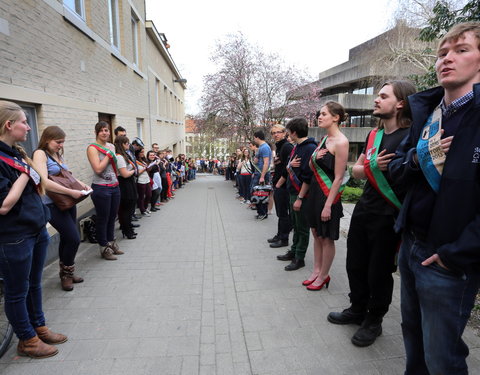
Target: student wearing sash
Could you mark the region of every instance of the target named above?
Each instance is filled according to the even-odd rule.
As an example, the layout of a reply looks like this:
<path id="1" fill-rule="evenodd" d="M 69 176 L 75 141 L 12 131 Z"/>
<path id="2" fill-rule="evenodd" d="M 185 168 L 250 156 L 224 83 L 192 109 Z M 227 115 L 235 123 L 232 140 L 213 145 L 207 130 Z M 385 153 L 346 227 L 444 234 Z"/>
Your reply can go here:
<path id="1" fill-rule="evenodd" d="M 137 192 L 135 180 L 135 174 L 136 168 L 134 162 L 127 153 L 130 145 L 129 140 L 126 136 L 117 136 L 114 142 L 118 168 L 118 177 L 120 192 L 120 200 L 118 212 L 118 218 L 123 238 L 127 237 L 127 239 L 135 239 L 137 234 L 133 229 L 132 216 L 132 212 L 134 212 L 137 199 Z"/>
<path id="2" fill-rule="evenodd" d="M 239 177 L 239 188 L 240 194 L 243 198 L 243 203 L 248 203 L 250 199 L 251 195 L 250 187 L 253 171 L 254 168 L 250 159 L 250 153 L 248 149 L 244 149 L 239 163 L 237 167 L 237 173 Z"/>
<path id="3" fill-rule="evenodd" d="M 283 261 L 291 260 L 291 263 L 285 267 L 285 271 L 292 271 L 297 270 L 305 266 L 304 258 L 309 244 L 309 229 L 305 214 L 305 207 L 308 203 L 302 203 L 307 197 L 310 183 L 313 173 L 309 166 L 309 161 L 312 154 L 318 145 L 313 137 L 308 137 L 308 123 L 306 119 L 301 117 L 296 117 L 289 121 L 286 126 L 287 131 L 295 145 L 290 154 L 289 160 L 286 167 L 288 174 L 287 187 L 289 194 L 290 209 L 292 214 L 292 221 L 293 235 L 291 247 L 286 254 L 277 256 L 277 259 Z"/>
<path id="4" fill-rule="evenodd" d="M 334 241 L 339 239 L 340 218 L 344 216 L 340 197 L 344 187 L 343 181 L 348 158 L 349 143 L 347 139 L 339 129 L 339 124 L 347 119 L 344 108 L 338 103 L 330 101 L 320 108 L 318 119 L 318 126 L 326 131 L 326 135 L 314 151 L 309 160 L 309 167 L 313 173 L 308 192 L 308 197 L 305 211 L 306 217 L 314 239 L 314 268 L 309 277 L 302 283 L 308 290 L 315 291 L 321 290 L 324 286 L 328 288 L 330 281 L 329 273 L 335 254 L 335 246 Z M 306 194 L 300 194 L 303 198 Z"/>
<path id="5" fill-rule="evenodd" d="M 120 201 L 120 191 L 117 176 L 117 160 L 114 145 L 108 142 L 110 138 L 110 132 L 108 123 L 101 121 L 95 124 L 96 142 L 89 145 L 87 149 L 87 157 L 94 173 L 92 183 L 93 192 L 91 198 L 95 206 L 97 218 L 96 221 L 96 232 L 102 258 L 109 260 L 117 260 L 116 255 L 123 254 L 116 243 L 114 234 L 115 228 L 115 219 L 117 214 Z"/>
<path id="6" fill-rule="evenodd" d="M 286 128 L 282 125 L 276 124 L 271 127 L 271 134 L 276 146 L 276 156 L 274 159 L 274 172 L 272 180 L 272 185 L 274 189 L 274 201 L 276 213 L 278 218 L 277 233 L 271 238 L 267 240 L 272 248 L 276 248 L 288 246 L 289 234 L 292 228 L 290 210 L 289 193 L 287 189 L 287 183 L 288 176 L 286 168 L 293 146 L 286 138 Z"/>
<path id="7" fill-rule="evenodd" d="M 474 304 L 480 281 L 480 64 L 480 22 L 457 24 L 443 37 L 438 45 L 435 69 L 440 86 L 408 97 L 412 113 L 412 125 L 408 136 L 400 146 L 389 166 L 389 172 L 394 181 L 403 184 L 408 190 L 395 225 L 396 230 L 403 230 L 399 261 L 401 277 L 401 300 L 402 328 L 406 354 L 406 374 L 468 374 L 466 359 L 470 350 L 461 338 Z"/>
<path id="8" fill-rule="evenodd" d="M 270 181 L 270 175 L 269 171 L 272 154 L 271 149 L 265 141 L 265 133 L 261 130 L 259 130 L 254 133 L 254 141 L 258 147 L 258 151 L 255 156 L 254 167 L 254 173 L 252 179 L 252 186 L 268 184 Z M 268 218 L 267 208 L 269 203 L 258 203 L 256 206 L 257 210 L 257 214 L 256 219 L 261 220 Z"/>
<path id="9" fill-rule="evenodd" d="M 32 162 L 17 142 L 25 142 L 30 129 L 24 112 L 17 104 L 6 101 L 0 101 L 0 228 L 0 272 L 3 276 L 5 297 L 4 306 L 6 315 L 19 341 L 17 351 L 18 355 L 39 358 L 51 357 L 59 352 L 54 345 L 68 341 L 65 335 L 54 333 L 45 326 L 45 318 L 42 308 L 42 274 L 49 241 L 49 235 L 46 229 L 46 224 L 49 218 L 48 208 L 43 204 L 39 193 L 42 189 L 39 174 L 31 167 Z"/>
<path id="10" fill-rule="evenodd" d="M 382 331 L 382 322 L 391 302 L 394 283 L 392 274 L 396 269 L 395 258 L 400 242 L 400 236 L 394 232 L 393 226 L 405 191 L 392 183 L 387 171 L 387 167 L 400 143 L 408 133 L 411 120 L 407 97 L 415 93 L 415 88 L 409 81 L 388 81 L 381 88 L 375 100 L 373 114 L 380 119 L 378 126 L 368 134 L 364 148 L 352 170 L 354 178 L 362 179 L 367 178 L 363 193 L 355 207 L 351 219 L 347 242 L 347 257 L 346 266 L 350 289 L 350 298 L 351 306 L 341 312 L 333 312 L 328 315 L 328 320 L 335 324 L 360 324 L 361 326 L 353 336 L 351 340 L 354 345 L 363 347 L 373 344 Z"/>
<path id="11" fill-rule="evenodd" d="M 64 211 L 60 210 L 47 195 L 42 195 L 42 201 L 50 208 L 50 223 L 59 233 L 60 239 L 58 252 L 59 252 L 60 277 L 62 289 L 66 291 L 73 291 L 73 283 L 79 283 L 83 282 L 83 278 L 79 277 L 74 274 L 75 270 L 75 258 L 80 242 L 80 237 L 77 226 L 77 215 L 76 206 Z M 61 169 L 69 170 L 63 159 L 63 147 L 66 135 L 64 131 L 58 126 L 48 126 L 42 133 L 37 149 L 33 155 L 33 159 L 38 169 L 39 173 L 43 176 L 60 174 Z M 76 199 L 83 196 L 82 191 L 67 188 L 49 179 L 45 178 L 45 190 L 68 195 Z M 79 181 L 85 191 L 89 191 L 90 187 Z"/>

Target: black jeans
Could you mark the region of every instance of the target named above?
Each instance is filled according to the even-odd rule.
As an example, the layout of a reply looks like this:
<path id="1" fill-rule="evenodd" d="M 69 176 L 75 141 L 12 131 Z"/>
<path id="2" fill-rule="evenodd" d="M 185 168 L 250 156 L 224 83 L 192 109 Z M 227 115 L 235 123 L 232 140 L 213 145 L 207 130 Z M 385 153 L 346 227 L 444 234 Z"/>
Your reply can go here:
<path id="1" fill-rule="evenodd" d="M 107 244 L 115 239 L 114 233 L 115 231 L 115 219 L 117 214 L 120 201 L 120 190 L 118 186 L 114 187 L 92 184 L 93 193 L 91 194 L 91 198 L 94 204 L 97 216 L 96 223 L 97 239 L 100 246 L 106 246 Z"/>
<path id="2" fill-rule="evenodd" d="M 291 220 L 289 198 L 289 193 L 285 186 L 280 188 L 274 188 L 274 200 L 275 208 L 278 219 L 278 223 L 277 236 L 282 240 L 288 240 L 289 234 L 292 228 L 292 224 Z"/>
<path id="3" fill-rule="evenodd" d="M 76 221 L 76 205 L 68 210 L 62 211 L 59 209 L 53 203 L 48 205 L 51 214 L 50 223 L 57 231 L 59 234 L 60 239 L 59 244 L 59 258 L 60 262 L 67 266 L 73 266 L 77 251 L 80 244 L 80 238 Z"/>
<path id="4" fill-rule="evenodd" d="M 393 231 L 394 220 L 393 216 L 371 214 L 367 213 L 356 214 L 355 209 L 351 219 L 347 242 L 347 258 L 346 265 L 350 289 L 350 300 L 355 310 L 362 310 L 375 317 L 383 317 L 387 312 L 392 299 L 393 286 L 394 284 L 392 274 L 396 269 L 395 262 L 395 256 L 400 243 L 400 236 Z"/>
<path id="5" fill-rule="evenodd" d="M 120 227 L 123 232 L 130 232 L 132 228 L 132 214 L 134 213 L 136 204 L 136 199 L 132 198 L 128 199 L 121 198 L 119 207 L 118 212 L 118 216 Z"/>

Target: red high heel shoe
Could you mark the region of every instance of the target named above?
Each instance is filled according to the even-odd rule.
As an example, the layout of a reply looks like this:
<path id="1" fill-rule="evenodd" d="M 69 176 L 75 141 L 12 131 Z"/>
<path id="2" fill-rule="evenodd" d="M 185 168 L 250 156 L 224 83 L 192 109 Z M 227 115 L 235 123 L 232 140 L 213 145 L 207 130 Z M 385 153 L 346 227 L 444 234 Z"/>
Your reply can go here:
<path id="1" fill-rule="evenodd" d="M 305 288 L 312 291 L 316 291 L 321 290 L 324 286 L 328 289 L 330 281 L 330 276 L 326 276 L 328 277 L 323 281 L 323 283 L 317 286 L 315 285 L 309 285 Z"/>
<path id="2" fill-rule="evenodd" d="M 315 277 L 316 278 L 312 280 L 308 280 L 308 279 L 303 281 L 302 284 L 303 286 L 307 286 L 313 283 L 318 277 L 319 276 Z"/>

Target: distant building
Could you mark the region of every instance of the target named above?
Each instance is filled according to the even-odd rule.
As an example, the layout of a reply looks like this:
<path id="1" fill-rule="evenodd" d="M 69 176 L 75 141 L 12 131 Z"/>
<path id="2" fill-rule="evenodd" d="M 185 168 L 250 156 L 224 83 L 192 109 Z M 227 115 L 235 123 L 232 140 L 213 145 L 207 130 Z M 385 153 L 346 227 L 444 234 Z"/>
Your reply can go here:
<path id="1" fill-rule="evenodd" d="M 220 138 L 214 135 L 210 135 L 199 130 L 198 125 L 193 117 L 187 116 L 185 120 L 185 136 L 186 154 L 191 157 L 208 158 L 217 158 L 221 160 L 230 155 L 232 140 L 225 138 Z"/>

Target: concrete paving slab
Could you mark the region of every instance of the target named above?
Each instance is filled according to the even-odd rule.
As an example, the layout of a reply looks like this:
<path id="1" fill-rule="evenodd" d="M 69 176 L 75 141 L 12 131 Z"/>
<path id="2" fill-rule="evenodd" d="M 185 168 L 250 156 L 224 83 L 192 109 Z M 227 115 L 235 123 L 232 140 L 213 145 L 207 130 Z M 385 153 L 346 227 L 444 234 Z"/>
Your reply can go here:
<path id="1" fill-rule="evenodd" d="M 134 240 L 121 239 L 118 231 L 119 245 L 126 252 L 115 262 L 101 260 L 97 245 L 82 243 L 77 259 L 77 272 L 85 278 L 85 283 L 75 285 L 74 292 L 65 292 L 59 289 L 58 267 L 55 263 L 47 267 L 44 274 L 44 305 L 48 326 L 69 335 L 69 342 L 59 346 L 59 355 L 41 361 L 15 356 L 16 339 L 0 362 L 1 375 L 36 375 L 58 373 L 76 375 L 115 374 L 142 375 L 146 374 L 213 375 L 279 375 L 404 374 L 404 351 L 400 325 L 399 296 L 399 276 L 395 274 L 395 287 L 392 306 L 384 321 L 382 334 L 373 346 L 359 349 L 349 342 L 357 326 L 335 326 L 326 321 L 327 313 L 348 307 L 348 283 L 345 267 L 346 245 L 345 236 L 336 242 L 337 252 L 332 268 L 330 288 L 313 293 L 300 285 L 312 270 L 312 242 L 307 253 L 306 267 L 294 272 L 284 272 L 283 267 L 289 263 L 277 261 L 276 256 L 285 252 L 287 248 L 271 249 L 265 240 L 275 234 L 277 222 L 274 216 L 260 222 L 254 221 L 255 212 L 247 209 L 237 200 L 231 183 L 218 176 L 199 175 L 197 179 L 178 191 L 175 199 L 162 206 L 160 211 L 140 220 L 139 236 Z M 471 350 L 468 361 L 471 373 L 480 373 L 480 339 L 470 328 L 463 335 Z M 347 233 L 353 205 L 345 205 L 345 216 L 341 221 L 342 234 Z"/>

